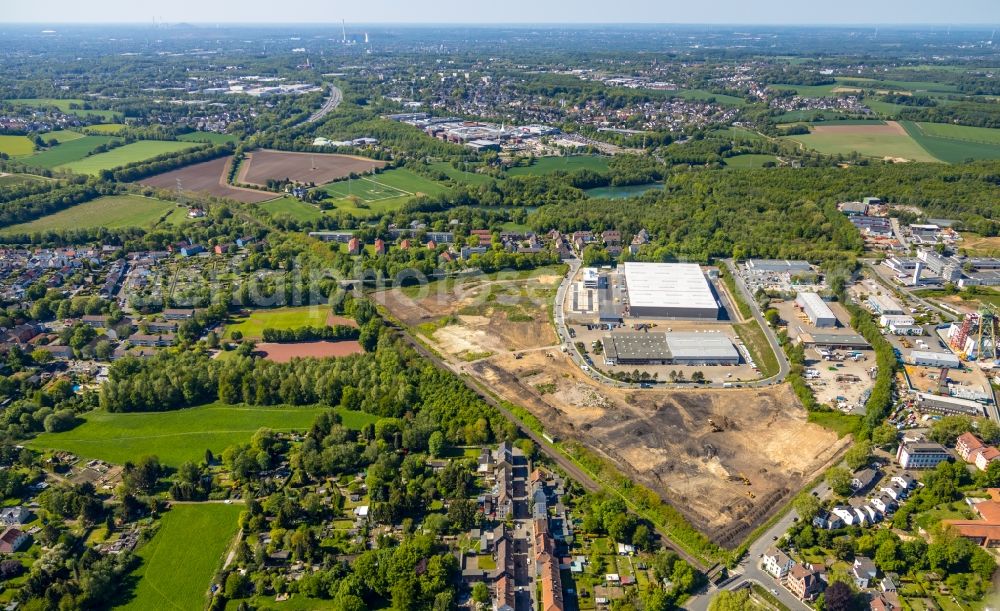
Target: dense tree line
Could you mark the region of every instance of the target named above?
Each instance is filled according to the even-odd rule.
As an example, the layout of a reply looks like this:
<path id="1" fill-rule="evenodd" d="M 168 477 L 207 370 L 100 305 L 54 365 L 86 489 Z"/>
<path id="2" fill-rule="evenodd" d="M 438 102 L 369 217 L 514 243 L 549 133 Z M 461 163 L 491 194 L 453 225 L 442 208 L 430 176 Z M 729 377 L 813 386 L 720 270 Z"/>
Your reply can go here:
<path id="1" fill-rule="evenodd" d="M 0 227 L 23 223 L 60 211 L 101 196 L 115 193 L 116 188 L 112 185 L 104 183 L 90 183 L 79 185 L 69 185 L 50 190 L 42 193 L 34 194 L 0 204 Z"/>
<path id="2" fill-rule="evenodd" d="M 262 338 L 263 342 L 287 343 L 322 340 L 333 341 L 358 339 L 361 331 L 356 327 L 345 325 L 307 326 L 290 329 L 283 329 L 265 328 L 262 332 Z"/>

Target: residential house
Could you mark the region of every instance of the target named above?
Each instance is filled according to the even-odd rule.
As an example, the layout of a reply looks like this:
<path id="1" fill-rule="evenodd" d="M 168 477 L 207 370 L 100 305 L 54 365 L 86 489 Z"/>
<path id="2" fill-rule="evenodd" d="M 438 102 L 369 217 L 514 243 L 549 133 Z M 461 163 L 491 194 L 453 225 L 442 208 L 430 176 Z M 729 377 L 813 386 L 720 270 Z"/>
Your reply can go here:
<path id="1" fill-rule="evenodd" d="M 870 611 L 901 611 L 902 607 L 899 600 L 898 595 L 894 592 L 883 592 L 874 596 L 869 603 L 869 607 Z"/>
<path id="2" fill-rule="evenodd" d="M 359 239 L 353 236 L 347 243 L 347 251 L 349 255 L 360 255 L 362 246 Z"/>
<path id="3" fill-rule="evenodd" d="M 877 570 L 871 559 L 863 556 L 856 556 L 850 571 L 850 575 L 859 589 L 867 589 L 872 582 L 877 578 Z"/>
<path id="4" fill-rule="evenodd" d="M 134 346 L 153 347 L 164 347 L 173 345 L 175 341 L 175 334 L 165 334 L 157 335 L 136 333 L 128 337 L 128 341 Z"/>
<path id="5" fill-rule="evenodd" d="M 896 458 L 900 465 L 905 469 L 925 469 L 934 468 L 938 463 L 950 460 L 950 453 L 940 444 L 924 442 L 910 442 L 901 444 L 898 448 Z"/>
<path id="6" fill-rule="evenodd" d="M 17 526 L 25 523 L 31 515 L 24 507 L 19 505 L 20 506 L 7 507 L 1 510 L 0 511 L 0 524 L 7 526 Z"/>
<path id="7" fill-rule="evenodd" d="M 908 496 L 908 491 L 900 485 L 894 483 L 880 489 L 881 492 L 887 496 L 898 502 L 904 499 Z"/>
<path id="8" fill-rule="evenodd" d="M 515 606 L 516 602 L 515 595 L 514 581 L 513 577 L 503 574 L 495 582 L 493 606 L 493 611 L 515 611 Z"/>
<path id="9" fill-rule="evenodd" d="M 0 536 L 0 553 L 4 553 L 8 554 L 18 551 L 27 542 L 29 535 L 17 528 L 13 527 L 7 527 Z"/>
<path id="10" fill-rule="evenodd" d="M 845 526 L 851 526 L 859 523 L 859 516 L 855 513 L 851 507 L 837 506 L 832 509 L 831 513 L 839 518 Z"/>
<path id="11" fill-rule="evenodd" d="M 195 313 L 195 309 L 165 309 L 162 314 L 166 320 L 187 320 L 193 318 Z"/>
<path id="12" fill-rule="evenodd" d="M 894 483 L 907 490 L 911 490 L 915 488 L 917 484 L 917 481 L 907 473 L 903 473 L 898 475 L 893 476 L 891 480 Z"/>
<path id="13" fill-rule="evenodd" d="M 873 469 L 867 468 L 856 472 L 853 476 L 851 483 L 852 489 L 856 492 L 861 492 L 868 489 L 878 477 L 878 472 Z"/>
<path id="14" fill-rule="evenodd" d="M 979 451 L 976 455 L 974 463 L 979 470 L 984 471 L 988 468 L 990 463 L 1000 459 L 1000 450 L 992 446 L 987 446 Z"/>
<path id="15" fill-rule="evenodd" d="M 765 553 L 762 560 L 762 568 L 778 580 L 784 579 L 795 563 L 789 556 L 772 545 Z"/>
<path id="16" fill-rule="evenodd" d="M 101 328 L 106 326 L 106 316 L 102 315 L 85 315 L 80 318 L 82 323 L 93 328 Z"/>
<path id="17" fill-rule="evenodd" d="M 375 255 L 385 255 L 387 251 L 385 241 L 380 238 L 376 238 L 374 245 L 374 251 Z"/>
<path id="18" fill-rule="evenodd" d="M 956 441 L 955 449 L 959 456 L 968 463 L 973 463 L 975 460 L 975 454 L 987 446 L 979 438 L 970 432 L 966 432 L 959 436 Z"/>
<path id="19" fill-rule="evenodd" d="M 878 509 L 884 514 L 894 511 L 898 506 L 897 502 L 891 497 L 885 494 L 881 494 L 883 495 L 872 498 L 870 502 L 872 506 Z"/>
<path id="20" fill-rule="evenodd" d="M 813 566 L 808 564 L 794 566 L 789 572 L 785 584 L 789 591 L 803 601 L 812 601 L 824 590 L 824 583 L 821 578 L 819 571 L 815 570 Z"/>
<path id="21" fill-rule="evenodd" d="M 985 548 L 995 548 L 1000 547 L 1000 489 L 993 488 L 988 490 L 990 498 L 980 502 L 970 503 L 973 509 L 978 515 L 980 519 L 974 520 L 944 520 L 943 523 L 947 525 L 960 536 L 964 537 Z"/>

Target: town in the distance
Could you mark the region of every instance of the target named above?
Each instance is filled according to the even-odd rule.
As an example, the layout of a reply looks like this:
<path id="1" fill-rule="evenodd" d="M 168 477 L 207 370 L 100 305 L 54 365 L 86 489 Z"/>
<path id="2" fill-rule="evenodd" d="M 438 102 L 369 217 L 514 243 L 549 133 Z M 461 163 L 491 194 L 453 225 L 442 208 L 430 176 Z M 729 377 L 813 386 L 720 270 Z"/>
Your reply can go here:
<path id="1" fill-rule="evenodd" d="M 992 26 L 423 26 L 327 25 L 0 25 L 0 609 L 578 611 L 980 611 L 996 608 L 1000 527 L 1000 57 Z"/>

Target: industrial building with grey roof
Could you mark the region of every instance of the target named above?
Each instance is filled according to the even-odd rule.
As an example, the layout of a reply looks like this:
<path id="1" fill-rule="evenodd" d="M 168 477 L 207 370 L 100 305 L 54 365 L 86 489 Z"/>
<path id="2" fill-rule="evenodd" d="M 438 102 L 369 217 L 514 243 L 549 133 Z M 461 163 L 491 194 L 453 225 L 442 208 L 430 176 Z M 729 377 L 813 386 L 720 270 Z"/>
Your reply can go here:
<path id="1" fill-rule="evenodd" d="M 724 333 L 700 332 L 622 332 L 606 334 L 602 340 L 605 360 L 612 365 L 738 365 L 740 360 L 739 353 L 729 338 Z"/>

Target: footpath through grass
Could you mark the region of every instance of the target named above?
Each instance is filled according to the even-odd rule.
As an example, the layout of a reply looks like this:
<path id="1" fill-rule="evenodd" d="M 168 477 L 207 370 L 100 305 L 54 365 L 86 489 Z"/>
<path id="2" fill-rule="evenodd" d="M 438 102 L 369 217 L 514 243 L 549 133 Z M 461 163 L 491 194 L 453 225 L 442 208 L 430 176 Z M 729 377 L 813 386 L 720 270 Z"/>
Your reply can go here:
<path id="1" fill-rule="evenodd" d="M 208 590 L 215 572 L 220 566 L 238 528 L 238 517 L 245 506 L 238 504 L 201 503 L 175 505 L 161 517 L 158 533 L 137 551 L 142 565 L 127 579 L 135 584 L 131 599 L 119 608 L 127 610 L 174 609 L 183 610 L 204 609 L 208 602 Z"/>
<path id="2" fill-rule="evenodd" d="M 202 406 L 165 412 L 114 413 L 98 410 L 82 415 L 84 423 L 74 429 L 59 433 L 42 433 L 27 444 L 36 449 L 65 450 L 86 458 L 96 458 L 119 464 L 147 455 L 156 455 L 164 465 L 176 467 L 188 460 L 201 461 L 207 448 L 218 456 L 226 447 L 248 441 L 259 428 L 266 427 L 277 431 L 308 430 L 319 414 L 332 408 L 322 407 L 264 407 L 234 406 L 215 403 Z M 365 413 L 348 411 L 338 408 L 346 427 L 358 429 L 378 418 Z"/>

